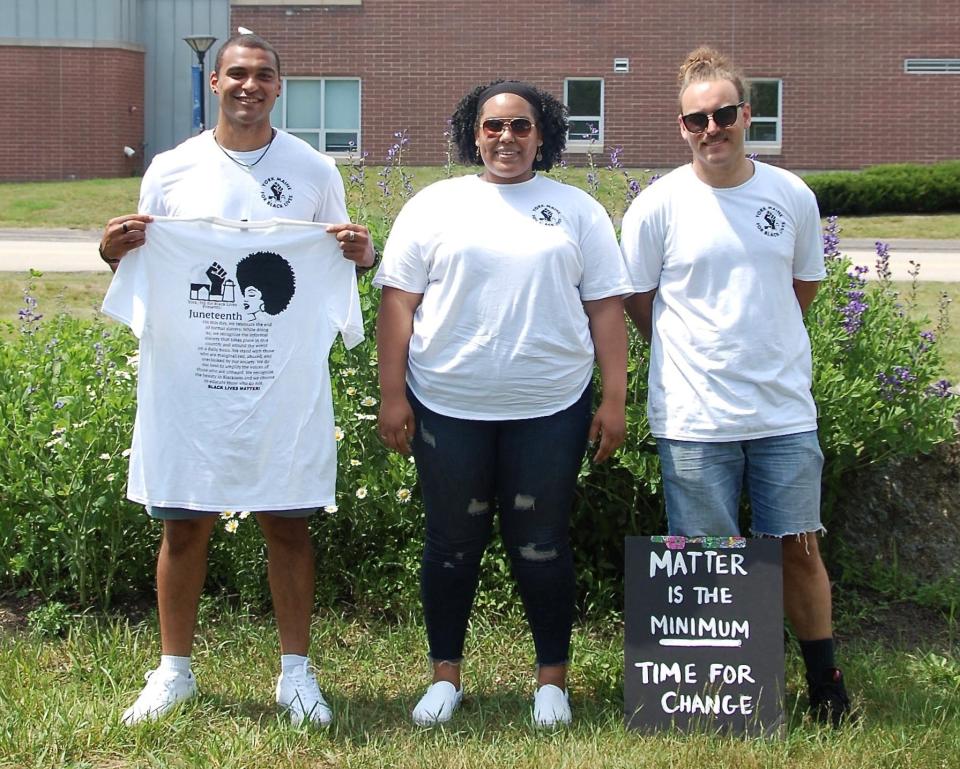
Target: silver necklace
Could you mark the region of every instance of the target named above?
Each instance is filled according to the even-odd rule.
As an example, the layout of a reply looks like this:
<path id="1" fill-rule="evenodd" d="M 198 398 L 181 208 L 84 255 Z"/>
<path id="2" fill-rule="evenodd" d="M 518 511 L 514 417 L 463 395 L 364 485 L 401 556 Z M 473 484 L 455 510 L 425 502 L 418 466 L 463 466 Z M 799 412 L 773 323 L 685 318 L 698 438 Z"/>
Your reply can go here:
<path id="1" fill-rule="evenodd" d="M 272 129 L 270 140 L 264 150 L 254 162 L 249 164 L 242 162 L 235 157 L 222 146 L 217 139 L 215 129 L 212 135 L 217 146 L 225 156 L 238 165 L 248 170 L 252 169 L 255 166 L 262 160 L 269 150 L 277 134 L 276 129 Z"/>

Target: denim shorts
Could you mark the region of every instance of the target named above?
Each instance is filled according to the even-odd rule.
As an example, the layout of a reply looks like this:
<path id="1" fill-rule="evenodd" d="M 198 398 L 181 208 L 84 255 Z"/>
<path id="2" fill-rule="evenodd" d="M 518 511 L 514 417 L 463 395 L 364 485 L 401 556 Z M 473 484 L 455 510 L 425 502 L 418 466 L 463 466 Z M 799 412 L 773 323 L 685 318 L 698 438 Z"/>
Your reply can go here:
<path id="1" fill-rule="evenodd" d="M 669 530 L 671 534 L 690 536 L 739 536 L 739 505 L 742 491 L 747 490 L 751 509 L 751 530 L 752 534 L 777 537 L 823 530 L 820 518 L 820 489 L 823 458 L 816 431 L 733 442 L 704 442 L 657 439 L 663 479 Z"/>
<path id="2" fill-rule="evenodd" d="M 161 507 L 146 505 L 146 512 L 151 518 L 159 520 L 187 520 L 200 519 L 210 516 L 219 516 L 220 512 L 194 510 L 177 507 Z M 254 511 L 258 513 L 263 513 L 284 518 L 304 518 L 315 514 L 319 508 L 306 508 L 302 509 L 271 511 Z"/>

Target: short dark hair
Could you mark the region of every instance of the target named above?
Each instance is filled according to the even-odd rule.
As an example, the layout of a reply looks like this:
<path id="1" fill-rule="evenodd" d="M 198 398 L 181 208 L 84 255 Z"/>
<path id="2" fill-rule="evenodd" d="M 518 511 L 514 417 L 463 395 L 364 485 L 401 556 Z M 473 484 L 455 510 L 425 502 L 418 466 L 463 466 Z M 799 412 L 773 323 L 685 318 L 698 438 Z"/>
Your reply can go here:
<path id="1" fill-rule="evenodd" d="M 539 103 L 531 103 L 543 143 L 540 153 L 543 159 L 533 161 L 533 169 L 547 171 L 560 161 L 565 147 L 568 124 L 566 106 L 544 90 L 531 86 L 537 97 Z M 475 137 L 479 122 L 478 98 L 489 87 L 505 81 L 497 80 L 485 85 L 477 86 L 460 100 L 451 119 L 452 142 L 456 145 L 460 161 L 466 164 L 482 165 L 482 161 L 477 158 Z"/>
<path id="2" fill-rule="evenodd" d="M 240 47 L 260 49 L 271 53 L 275 60 L 278 77 L 281 70 L 279 54 L 276 49 L 270 42 L 258 35 L 250 33 L 232 35 L 218 50 L 216 55 L 214 67 L 214 72 L 219 73 L 222 63 L 223 55 L 227 49 L 234 46 Z"/>

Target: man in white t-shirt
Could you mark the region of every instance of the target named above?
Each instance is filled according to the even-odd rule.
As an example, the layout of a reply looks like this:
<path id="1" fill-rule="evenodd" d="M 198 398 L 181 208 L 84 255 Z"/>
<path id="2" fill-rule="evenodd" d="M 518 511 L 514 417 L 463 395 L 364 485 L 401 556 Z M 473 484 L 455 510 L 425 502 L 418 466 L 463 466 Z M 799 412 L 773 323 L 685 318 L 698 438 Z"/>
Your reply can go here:
<path id="1" fill-rule="evenodd" d="M 739 535 L 738 513 L 742 486 L 749 491 L 752 533 L 782 540 L 785 611 L 799 640 L 807 669 L 811 713 L 819 720 L 839 724 L 851 708 L 841 673 L 834 663 L 830 582 L 818 550 L 820 485 L 823 457 L 817 440 L 817 414 L 811 391 L 811 350 L 802 318 L 825 274 L 818 211 L 814 194 L 793 174 L 746 158 L 743 146 L 751 115 L 742 77 L 726 58 L 709 48 L 693 50 L 681 68 L 679 130 L 692 152 L 692 163 L 660 178 L 633 202 L 622 224 L 622 248 L 636 293 L 626 301 L 627 311 L 644 337 L 651 342 L 648 411 L 651 431 L 658 441 L 670 533 L 689 536 Z"/>
<path id="2" fill-rule="evenodd" d="M 271 126 L 270 113 L 281 91 L 280 61 L 276 50 L 260 36 L 246 34 L 233 37 L 219 49 L 209 85 L 220 101 L 217 126 L 156 157 L 143 178 L 138 214 L 114 218 L 107 224 L 100 246 L 101 257 L 115 270 L 123 255 L 145 243 L 152 215 L 178 217 L 219 217 L 237 220 L 293 219 L 320 222 L 345 222 L 326 227 L 336 237 L 344 256 L 362 269 L 373 265 L 373 244 L 366 227 L 348 223 L 342 180 L 332 159 L 321 154 L 302 141 Z M 158 717 L 197 692 L 190 661 L 198 604 L 206 573 L 208 541 L 218 514 L 188 508 L 148 507 L 150 516 L 163 520 L 164 531 L 157 566 L 157 585 L 162 651 L 160 666 L 151 673 L 138 699 L 122 716 L 127 725 Z M 253 508 L 267 543 L 269 579 L 280 638 L 282 671 L 277 685 L 277 701 L 294 722 L 329 723 L 332 715 L 320 692 L 307 658 L 314 589 L 313 550 L 306 519 L 316 508 L 286 511 Z M 251 293 L 249 313 L 261 311 Z M 222 279 L 212 266 L 211 284 Z"/>

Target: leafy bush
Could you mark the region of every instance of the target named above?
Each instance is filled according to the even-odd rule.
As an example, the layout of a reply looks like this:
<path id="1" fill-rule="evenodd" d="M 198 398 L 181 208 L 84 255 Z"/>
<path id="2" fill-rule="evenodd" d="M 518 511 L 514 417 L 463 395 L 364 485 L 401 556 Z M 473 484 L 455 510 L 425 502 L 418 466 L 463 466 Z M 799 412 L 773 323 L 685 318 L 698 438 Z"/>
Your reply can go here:
<path id="1" fill-rule="evenodd" d="M 136 346 L 127 331 L 97 321 L 83 321 L 61 314 L 43 324 L 27 288 L 18 331 L 0 350 L 0 532 L 0 570 L 6 584 L 14 584 L 47 597 L 67 596 L 84 604 L 93 601 L 106 604 L 124 587 L 142 583 L 144 574 L 151 573 L 156 543 L 155 532 L 143 526 L 138 508 L 122 500 L 126 468 L 126 449 L 130 443 L 135 382 Z"/>
<path id="2" fill-rule="evenodd" d="M 867 283 L 865 277 L 871 267 L 854 264 L 838 250 L 838 226 L 836 217 L 830 218 L 825 237 L 828 275 L 808 313 L 807 322 L 814 354 L 814 394 L 818 405 L 820 438 L 826 458 L 824 519 L 828 522 L 833 500 L 840 492 L 845 474 L 856 467 L 891 457 L 919 454 L 954 435 L 953 419 L 960 399 L 949 396 L 950 383 L 941 378 L 943 363 L 936 340 L 948 329 L 947 297 L 941 301 L 939 318 L 934 329 L 908 316 L 911 298 L 901 296 L 890 283 L 888 246 L 877 243 L 876 281 Z"/>
<path id="3" fill-rule="evenodd" d="M 807 175 L 803 178 L 816 195 L 821 212 L 832 215 L 856 215 L 890 213 L 927 213 L 949 211 L 960 211 L 960 160 L 929 165 L 907 164 L 878 165 L 859 171 L 838 171 Z"/>
<path id="4" fill-rule="evenodd" d="M 9 328 L 0 358 L 0 586 L 53 599 L 106 606 L 123 595 L 151 592 L 160 526 L 149 522 L 140 508 L 125 501 L 126 457 L 135 409 L 136 339 L 123 327 L 59 315 L 42 323 L 28 285 L 18 328 Z M 890 285 L 885 246 L 879 248 L 880 281 L 865 285 L 862 270 L 838 253 L 835 219 L 826 237 L 828 275 L 807 317 L 814 353 L 814 391 L 820 410 L 821 439 L 827 461 L 824 519 L 850 468 L 893 455 L 918 453 L 949 437 L 960 400 L 948 395 L 936 338 L 947 328 L 946 305 L 934 331 L 907 316 L 910 297 L 900 297 Z M 317 600 L 326 607 L 342 602 L 396 614 L 417 606 L 422 520 L 414 468 L 408 459 L 385 451 L 375 434 L 378 397 L 373 326 L 378 295 L 366 277 L 359 285 L 368 339 L 350 352 L 335 345 L 330 357 L 339 450 L 338 504 L 311 520 L 317 556 Z M 584 460 L 572 531 L 584 606 L 592 613 L 615 610 L 621 603 L 624 535 L 660 533 L 665 529 L 657 455 L 645 415 L 648 347 L 632 333 L 630 358 L 627 443 L 610 462 L 597 467 Z M 237 511 L 225 514 L 211 544 L 209 582 L 222 591 L 258 603 L 267 600 L 262 541 L 252 516 Z M 407 137 L 400 131 L 388 166 L 380 173 L 383 201 L 364 200 L 364 158 L 353 161 L 347 186 L 348 203 L 355 219 L 368 221 L 380 248 L 397 208 L 412 192 L 399 162 Z M 615 154 L 606 170 L 591 164 L 590 188 L 616 216 L 640 189 L 636 181 L 621 171 Z M 492 606 L 514 605 L 506 555 L 497 544 L 485 555 L 485 588 L 477 600 Z"/>

